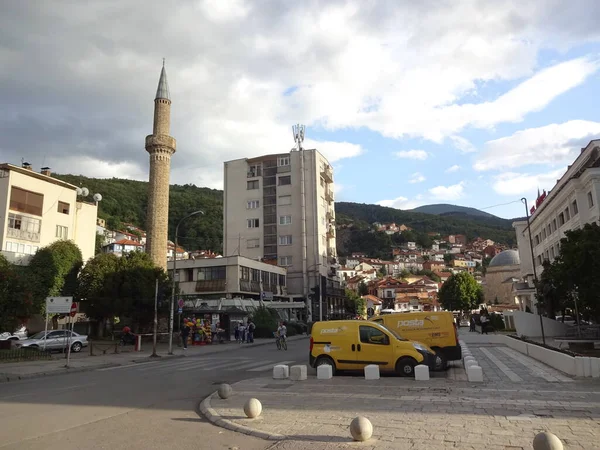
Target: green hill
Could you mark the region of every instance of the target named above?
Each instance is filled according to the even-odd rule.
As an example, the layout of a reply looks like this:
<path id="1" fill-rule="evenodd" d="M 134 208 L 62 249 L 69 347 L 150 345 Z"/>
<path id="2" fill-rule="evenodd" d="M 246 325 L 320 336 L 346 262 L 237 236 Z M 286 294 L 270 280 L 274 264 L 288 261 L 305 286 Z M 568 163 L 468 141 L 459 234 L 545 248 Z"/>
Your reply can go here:
<path id="1" fill-rule="evenodd" d="M 470 239 L 479 236 L 509 245 L 515 243 L 515 234 L 509 222 L 503 219 L 471 216 L 460 217 L 427 214 L 367 204 L 341 202 L 336 204 L 338 232 L 337 244 L 340 255 L 363 250 L 373 256 L 389 257 L 390 247 L 412 239 L 423 245 L 431 245 L 431 239 L 426 233 L 435 232 L 442 234 L 466 234 Z M 188 185 L 171 185 L 170 197 L 169 239 L 174 240 L 175 227 L 180 219 L 191 212 L 201 209 L 206 215 L 193 217 L 183 222 L 179 230 L 179 244 L 188 250 L 205 249 L 221 252 L 223 231 L 223 195 L 223 191 Z M 131 223 L 145 230 L 147 207 L 147 182 L 114 178 L 110 179 L 98 179 L 75 175 L 65 175 L 55 174 L 54 177 L 78 186 L 89 188 L 90 196 L 99 192 L 103 198 L 99 205 L 99 217 L 106 220 L 109 228 L 118 228 L 124 223 Z M 386 234 L 372 231 L 370 226 L 374 222 L 405 224 L 413 228 L 413 232 L 390 236 Z"/>
<path id="2" fill-rule="evenodd" d="M 441 215 L 451 214 L 455 213 L 465 215 L 483 217 L 498 218 L 493 215 L 475 208 L 455 205 L 449 204 L 432 204 L 430 205 L 424 205 L 413 209 L 408 211 L 415 212 L 419 212 L 428 214 Z"/>

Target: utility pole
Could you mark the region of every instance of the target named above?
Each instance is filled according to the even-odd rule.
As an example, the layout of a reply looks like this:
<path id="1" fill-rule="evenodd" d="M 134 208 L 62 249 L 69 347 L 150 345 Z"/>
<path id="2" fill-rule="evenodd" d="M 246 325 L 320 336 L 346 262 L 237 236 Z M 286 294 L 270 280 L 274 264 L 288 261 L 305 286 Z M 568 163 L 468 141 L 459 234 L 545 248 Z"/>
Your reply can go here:
<path id="1" fill-rule="evenodd" d="M 150 357 L 158 357 L 156 352 L 157 342 L 158 320 L 158 293 L 159 281 L 157 276 L 155 283 L 155 287 L 154 310 L 154 318 L 153 341 L 153 351 Z"/>

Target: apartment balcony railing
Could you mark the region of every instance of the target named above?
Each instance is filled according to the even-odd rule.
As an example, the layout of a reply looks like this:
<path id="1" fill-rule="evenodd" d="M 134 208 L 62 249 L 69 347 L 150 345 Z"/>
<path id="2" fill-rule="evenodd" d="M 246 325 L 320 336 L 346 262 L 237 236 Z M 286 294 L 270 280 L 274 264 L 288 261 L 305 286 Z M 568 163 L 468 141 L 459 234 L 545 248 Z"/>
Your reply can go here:
<path id="1" fill-rule="evenodd" d="M 321 170 L 321 175 L 324 179 L 326 183 L 333 183 L 333 172 L 331 166 L 327 165 Z"/>
<path id="2" fill-rule="evenodd" d="M 0 251 L 0 252 L 6 259 L 10 263 L 15 265 L 19 265 L 23 266 L 28 265 L 33 255 L 22 253 L 6 251 Z"/>
<path id="3" fill-rule="evenodd" d="M 330 189 L 326 189 L 325 192 L 325 199 L 330 203 L 334 201 L 333 193 Z"/>
<path id="4" fill-rule="evenodd" d="M 195 292 L 221 292 L 225 290 L 226 284 L 226 280 L 198 280 L 196 283 L 196 287 Z"/>
<path id="5" fill-rule="evenodd" d="M 12 228 L 7 228 L 7 238 L 11 238 L 30 241 L 33 242 L 40 242 L 40 233 L 31 232 L 24 230 Z"/>

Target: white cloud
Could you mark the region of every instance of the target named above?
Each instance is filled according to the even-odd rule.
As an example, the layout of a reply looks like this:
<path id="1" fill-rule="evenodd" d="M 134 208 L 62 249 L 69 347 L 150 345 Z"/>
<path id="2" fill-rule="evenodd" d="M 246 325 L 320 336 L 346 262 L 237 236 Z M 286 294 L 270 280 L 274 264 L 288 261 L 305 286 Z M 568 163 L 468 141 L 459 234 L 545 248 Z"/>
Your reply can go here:
<path id="1" fill-rule="evenodd" d="M 375 203 L 381 206 L 390 207 L 398 209 L 407 210 L 415 208 L 424 204 L 423 202 L 413 200 L 409 200 L 408 198 L 400 196 L 394 199 L 386 200 L 382 200 Z"/>
<path id="2" fill-rule="evenodd" d="M 355 157 L 365 153 L 361 145 L 345 142 L 321 141 L 315 141 L 308 138 L 303 145 L 303 148 L 316 148 L 327 158 L 330 163 L 341 160 L 342 159 Z"/>
<path id="3" fill-rule="evenodd" d="M 395 158 L 406 159 L 423 160 L 427 159 L 428 155 L 427 151 L 421 150 L 408 150 L 404 151 L 399 151 L 394 153 Z"/>
<path id="4" fill-rule="evenodd" d="M 549 191 L 553 188 L 557 181 L 565 172 L 567 168 L 566 166 L 560 169 L 545 173 L 537 174 L 506 172 L 495 177 L 492 186 L 495 192 L 504 195 L 522 195 L 534 193 L 537 194 L 537 189 Z"/>
<path id="5" fill-rule="evenodd" d="M 416 172 L 414 173 L 413 173 L 409 181 L 409 183 L 415 184 L 416 183 L 420 183 L 426 180 L 425 176 L 423 176 L 420 172 Z"/>
<path id="6" fill-rule="evenodd" d="M 452 141 L 454 146 L 460 151 L 463 153 L 469 153 L 476 152 L 477 150 L 471 143 L 469 140 L 460 136 L 454 135 L 456 136 L 450 136 L 450 140 Z"/>
<path id="7" fill-rule="evenodd" d="M 457 200 L 463 197 L 464 193 L 465 182 L 462 181 L 456 184 L 448 186 L 442 186 L 442 185 L 429 189 L 429 192 L 435 200 Z"/>
<path id="8" fill-rule="evenodd" d="M 334 186 L 334 193 L 337 195 L 343 191 L 345 186 L 339 183 L 335 183 Z"/>
<path id="9" fill-rule="evenodd" d="M 457 171 L 461 169 L 462 168 L 458 165 L 454 165 L 445 170 L 446 173 L 452 173 Z"/>
<path id="10" fill-rule="evenodd" d="M 474 165 L 475 170 L 482 171 L 496 169 L 516 168 L 528 165 L 563 165 L 574 160 L 579 153 L 581 148 L 586 146 L 592 138 L 597 136 L 600 131 L 600 122 L 595 122 L 580 120 L 573 120 L 567 122 L 519 131 L 510 136 L 495 140 L 489 141 L 485 144 L 485 150 L 477 160 Z"/>

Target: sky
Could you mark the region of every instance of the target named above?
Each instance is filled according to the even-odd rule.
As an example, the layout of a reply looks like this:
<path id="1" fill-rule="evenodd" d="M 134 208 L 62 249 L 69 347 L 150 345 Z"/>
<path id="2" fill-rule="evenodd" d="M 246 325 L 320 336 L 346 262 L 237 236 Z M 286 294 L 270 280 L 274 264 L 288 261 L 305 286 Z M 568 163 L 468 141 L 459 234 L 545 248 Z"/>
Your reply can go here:
<path id="1" fill-rule="evenodd" d="M 162 62 L 165 57 L 172 102 L 171 133 L 177 140 L 177 151 L 172 160 L 171 183 L 223 188 L 223 161 L 289 151 L 294 145 L 291 125 L 299 123 L 306 125 L 305 148 L 317 148 L 333 163 L 337 201 L 372 203 L 404 209 L 437 202 L 476 207 L 503 218 L 521 217 L 526 213 L 520 197 L 535 200 L 538 188 L 549 191 L 586 144 L 600 135 L 598 108 L 600 61 L 600 10 L 596 0 L 489 0 L 354 1 L 188 0 L 64 0 L 53 2 L 3 2 L 0 12 L 0 162 L 30 162 L 35 170 L 48 165 L 54 172 L 148 180 L 148 155 L 144 148 L 144 137 L 152 132 L 153 102 Z"/>

